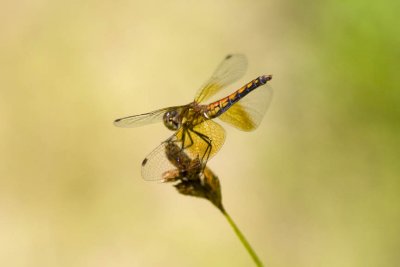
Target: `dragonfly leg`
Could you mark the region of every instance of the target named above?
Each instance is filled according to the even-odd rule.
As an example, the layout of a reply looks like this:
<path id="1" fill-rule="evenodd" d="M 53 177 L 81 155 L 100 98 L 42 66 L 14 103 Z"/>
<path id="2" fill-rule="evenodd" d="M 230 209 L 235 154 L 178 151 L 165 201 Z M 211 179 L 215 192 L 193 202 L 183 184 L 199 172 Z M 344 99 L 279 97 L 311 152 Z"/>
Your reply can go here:
<path id="1" fill-rule="evenodd" d="M 189 131 L 187 130 L 189 129 L 184 129 L 182 134 L 182 138 L 181 142 L 182 142 L 181 150 L 187 149 L 187 148 L 191 147 L 194 143 L 191 135 Z M 189 140 L 189 144 L 187 145 L 185 145 L 186 140 L 186 136 L 188 136 Z"/>
<path id="2" fill-rule="evenodd" d="M 193 136 L 192 138 L 192 133 L 195 134 L 204 141 L 207 145 L 207 146 L 204 152 L 201 156 L 201 160 L 202 164 L 204 161 L 203 167 L 203 171 L 205 167 L 211 153 L 212 149 L 212 145 L 211 141 L 212 141 L 208 136 L 203 134 L 203 133 L 197 131 L 189 128 L 183 130 L 181 140 L 177 140 L 174 142 L 182 142 L 181 150 L 183 151 L 183 150 L 188 148 L 194 145 Z M 186 146 L 186 141 L 188 141 L 188 143 Z M 197 156 L 200 157 L 200 155 Z"/>
<path id="3" fill-rule="evenodd" d="M 208 136 L 196 131 L 192 129 L 191 130 L 191 131 L 201 138 L 207 145 L 207 147 L 204 153 L 201 158 L 201 161 L 204 162 L 204 168 L 208 160 L 211 153 L 212 147 L 212 141 Z"/>

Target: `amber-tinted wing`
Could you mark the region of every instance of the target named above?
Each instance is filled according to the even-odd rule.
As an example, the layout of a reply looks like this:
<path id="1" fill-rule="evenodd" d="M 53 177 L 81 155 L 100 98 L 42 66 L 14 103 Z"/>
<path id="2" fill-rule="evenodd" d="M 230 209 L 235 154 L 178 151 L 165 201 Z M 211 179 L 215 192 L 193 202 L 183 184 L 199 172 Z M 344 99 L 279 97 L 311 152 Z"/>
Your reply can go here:
<path id="1" fill-rule="evenodd" d="M 251 131 L 257 128 L 261 122 L 264 115 L 270 104 L 273 94 L 272 88 L 267 83 L 251 92 L 239 101 L 232 106 L 225 112 L 218 117 L 221 120 L 228 123 L 237 128 L 244 131 Z"/>
<path id="2" fill-rule="evenodd" d="M 225 130 L 219 124 L 214 121 L 210 120 L 206 120 L 201 123 L 197 125 L 191 130 L 186 131 L 182 128 L 175 134 L 179 140 L 184 140 L 185 144 L 184 147 L 188 147 L 185 150 L 188 155 L 193 158 L 199 157 L 204 161 L 208 160 L 214 156 L 218 152 L 222 146 L 225 140 Z M 207 141 L 211 142 L 211 147 L 209 148 Z M 208 137 L 204 139 L 200 135 Z M 208 152 L 207 149 L 212 149 Z"/>
<path id="3" fill-rule="evenodd" d="M 136 127 L 145 125 L 158 122 L 162 122 L 163 116 L 168 110 L 176 108 L 177 107 L 167 107 L 169 108 L 165 108 L 157 110 L 147 113 L 136 115 L 126 117 L 117 119 L 114 121 L 114 125 L 118 127 Z"/>
<path id="4" fill-rule="evenodd" d="M 247 60 L 245 56 L 241 54 L 233 54 L 225 57 L 225 58 L 220 64 L 215 71 L 211 77 L 198 91 L 194 100 L 199 103 L 208 99 L 219 91 L 226 86 L 236 81 L 243 76 L 247 68 Z"/>

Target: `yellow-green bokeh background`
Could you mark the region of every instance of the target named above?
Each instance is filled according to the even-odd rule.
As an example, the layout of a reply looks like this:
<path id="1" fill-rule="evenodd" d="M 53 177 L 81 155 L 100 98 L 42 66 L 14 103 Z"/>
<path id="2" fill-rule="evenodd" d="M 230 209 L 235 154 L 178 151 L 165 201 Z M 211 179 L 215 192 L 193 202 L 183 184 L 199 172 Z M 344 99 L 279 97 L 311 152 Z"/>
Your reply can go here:
<path id="1" fill-rule="evenodd" d="M 259 129 L 251 133 L 241 132 L 227 126 L 227 140 L 222 150 L 209 164 L 221 179 L 225 206 L 267 266 L 398 266 L 400 239 L 399 186 L 400 116 L 399 65 L 400 29 L 397 15 L 400 5 L 394 1 L 222 1 L 2 1 L 0 5 L 0 266 L 253 266 L 251 260 L 220 213 L 207 201 L 178 195 L 170 185 L 144 182 L 140 176 L 140 162 L 151 150 L 171 134 L 160 124 L 134 129 L 120 129 L 112 125 L 113 119 L 172 105 L 189 103 L 196 91 L 227 53 L 238 52 L 246 54 L 249 60 L 249 69 L 242 83 L 262 74 L 273 74 L 274 100 Z"/>

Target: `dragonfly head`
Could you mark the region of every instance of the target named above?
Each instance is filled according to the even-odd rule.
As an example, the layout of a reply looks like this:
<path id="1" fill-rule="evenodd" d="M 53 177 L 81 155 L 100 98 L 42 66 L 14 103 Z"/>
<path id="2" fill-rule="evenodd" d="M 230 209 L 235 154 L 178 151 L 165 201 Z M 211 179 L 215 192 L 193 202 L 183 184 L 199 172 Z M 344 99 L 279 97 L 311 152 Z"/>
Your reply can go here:
<path id="1" fill-rule="evenodd" d="M 164 124 L 169 130 L 174 130 L 172 131 L 178 130 L 181 126 L 182 122 L 181 124 L 180 111 L 179 113 L 177 109 L 171 109 L 164 114 L 163 118 Z"/>

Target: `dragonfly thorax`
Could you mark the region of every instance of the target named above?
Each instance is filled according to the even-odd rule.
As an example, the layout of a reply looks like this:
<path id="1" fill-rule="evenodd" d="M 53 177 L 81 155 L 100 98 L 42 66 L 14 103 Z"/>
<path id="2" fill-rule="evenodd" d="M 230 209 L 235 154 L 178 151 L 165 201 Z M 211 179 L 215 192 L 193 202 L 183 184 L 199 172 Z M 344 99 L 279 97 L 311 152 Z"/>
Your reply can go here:
<path id="1" fill-rule="evenodd" d="M 180 112 L 179 112 L 175 109 L 174 109 L 167 111 L 163 116 L 163 121 L 165 126 L 170 130 L 176 131 L 177 130 L 181 127 L 181 119 Z"/>

